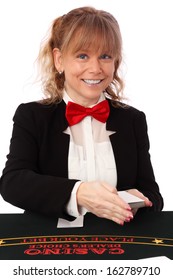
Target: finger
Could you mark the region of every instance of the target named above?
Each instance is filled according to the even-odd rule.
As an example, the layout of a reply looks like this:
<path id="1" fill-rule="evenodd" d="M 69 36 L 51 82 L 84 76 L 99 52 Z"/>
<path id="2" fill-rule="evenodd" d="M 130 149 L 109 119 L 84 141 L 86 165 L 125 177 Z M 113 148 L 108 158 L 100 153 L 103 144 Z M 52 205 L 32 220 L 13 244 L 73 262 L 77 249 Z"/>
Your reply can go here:
<path id="1" fill-rule="evenodd" d="M 97 215 L 108 218 L 112 220 L 116 220 L 117 219 L 124 222 L 129 222 L 132 218 L 133 220 L 133 215 L 132 211 L 127 210 L 123 208 L 118 205 L 113 204 L 108 202 L 106 202 L 99 208 L 98 209 L 94 208 L 93 211 L 94 211 L 98 214 Z"/>
<path id="2" fill-rule="evenodd" d="M 146 208 L 147 207 L 152 207 L 153 203 L 146 197 L 144 195 L 144 200 Z"/>
<path id="3" fill-rule="evenodd" d="M 149 197 L 144 196 L 142 192 L 141 192 L 136 189 L 130 189 L 126 191 L 144 200 L 146 208 L 147 207 L 152 207 L 153 204 L 152 203 L 148 198 Z"/>
<path id="4" fill-rule="evenodd" d="M 119 224 L 122 225 L 125 223 L 123 222 L 130 222 L 132 219 L 133 215 L 131 213 L 129 216 L 129 213 L 124 214 L 124 213 L 113 212 L 109 212 L 107 209 L 104 211 L 99 213 L 95 213 L 97 216 L 105 218 L 113 221 L 114 222 Z"/>

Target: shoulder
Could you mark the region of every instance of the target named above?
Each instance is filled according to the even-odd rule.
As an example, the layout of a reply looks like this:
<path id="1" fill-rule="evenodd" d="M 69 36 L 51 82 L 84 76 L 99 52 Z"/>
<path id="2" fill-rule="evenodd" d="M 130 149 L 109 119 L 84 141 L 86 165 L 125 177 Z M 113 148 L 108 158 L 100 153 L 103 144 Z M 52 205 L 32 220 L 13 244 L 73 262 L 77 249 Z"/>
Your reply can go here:
<path id="1" fill-rule="evenodd" d="M 144 112 L 132 106 L 126 105 L 121 103 L 118 107 L 114 107 L 112 103 L 110 106 L 110 117 L 108 123 L 108 127 L 122 132 L 129 136 L 131 132 L 139 138 L 145 138 L 147 134 L 148 129 L 147 124 L 146 117 Z"/>
<path id="2" fill-rule="evenodd" d="M 34 128 L 37 133 L 37 131 L 44 130 L 49 127 L 49 129 L 54 128 L 52 127 L 57 127 L 57 129 L 62 126 L 64 127 L 65 111 L 65 105 L 64 101 L 61 102 L 57 104 L 53 104 L 47 105 L 42 102 L 37 102 L 33 101 L 35 102 L 24 103 L 20 104 L 17 108 L 13 118 L 13 122 L 19 126 L 25 128 L 26 128 L 32 132 Z"/>
<path id="3" fill-rule="evenodd" d="M 14 117 L 14 118 L 19 117 L 32 117 L 38 119 L 38 118 L 42 118 L 50 116 L 59 110 L 63 109 L 65 106 L 64 102 L 63 101 L 57 104 L 52 104 L 48 105 L 41 101 L 32 101 L 34 102 L 22 103 L 17 107 Z"/>
<path id="4" fill-rule="evenodd" d="M 31 101 L 33 102 L 23 103 L 22 103 L 18 106 L 16 111 L 29 111 L 36 112 L 34 111 L 39 112 L 47 112 L 51 111 L 50 112 L 55 110 L 60 106 L 62 106 L 62 102 L 55 104 L 46 104 L 42 101 Z"/>
<path id="5" fill-rule="evenodd" d="M 118 119 L 118 117 L 131 120 L 140 119 L 145 119 L 146 117 L 144 112 L 132 106 L 128 105 L 124 103 L 114 103 L 110 101 L 109 102 L 110 106 L 110 110 L 111 114 L 117 117 Z"/>

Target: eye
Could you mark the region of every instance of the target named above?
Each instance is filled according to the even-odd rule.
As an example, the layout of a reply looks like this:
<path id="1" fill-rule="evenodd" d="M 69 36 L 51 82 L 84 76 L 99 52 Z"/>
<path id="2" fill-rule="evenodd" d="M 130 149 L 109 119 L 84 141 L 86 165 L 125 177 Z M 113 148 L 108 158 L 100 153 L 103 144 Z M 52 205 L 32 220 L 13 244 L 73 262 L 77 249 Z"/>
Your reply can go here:
<path id="1" fill-rule="evenodd" d="M 105 53 L 106 54 L 103 54 L 99 57 L 102 59 L 109 59 L 113 58 L 109 55 Z"/>
<path id="2" fill-rule="evenodd" d="M 79 54 L 77 57 L 80 59 L 84 60 L 88 58 L 88 55 L 86 54 Z"/>

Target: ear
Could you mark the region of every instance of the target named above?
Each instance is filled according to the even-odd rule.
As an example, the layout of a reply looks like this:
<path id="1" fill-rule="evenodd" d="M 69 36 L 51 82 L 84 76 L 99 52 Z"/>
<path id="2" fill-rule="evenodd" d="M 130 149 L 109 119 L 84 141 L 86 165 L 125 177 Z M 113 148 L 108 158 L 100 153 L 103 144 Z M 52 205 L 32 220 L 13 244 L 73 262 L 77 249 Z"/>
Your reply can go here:
<path id="1" fill-rule="evenodd" d="M 58 48 L 54 48 L 53 51 L 54 64 L 57 71 L 59 72 L 63 72 L 62 59 L 62 54 L 61 52 Z"/>

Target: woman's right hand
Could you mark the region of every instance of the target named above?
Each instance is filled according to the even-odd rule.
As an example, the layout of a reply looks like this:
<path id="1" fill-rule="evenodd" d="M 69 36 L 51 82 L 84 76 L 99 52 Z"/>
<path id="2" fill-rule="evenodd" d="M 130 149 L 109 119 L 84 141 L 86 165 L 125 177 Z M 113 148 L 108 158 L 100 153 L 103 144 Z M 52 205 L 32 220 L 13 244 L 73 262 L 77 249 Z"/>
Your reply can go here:
<path id="1" fill-rule="evenodd" d="M 129 205 L 121 199 L 118 195 L 116 188 L 112 186 L 105 182 L 94 181 L 92 182 L 82 182 L 79 187 L 77 193 L 77 201 L 78 205 L 84 207 L 90 212 L 91 212 L 97 216 L 100 217 L 109 219 L 119 224 L 123 225 L 125 221 L 126 222 L 129 222 L 132 218 L 133 220 L 133 214 Z"/>

